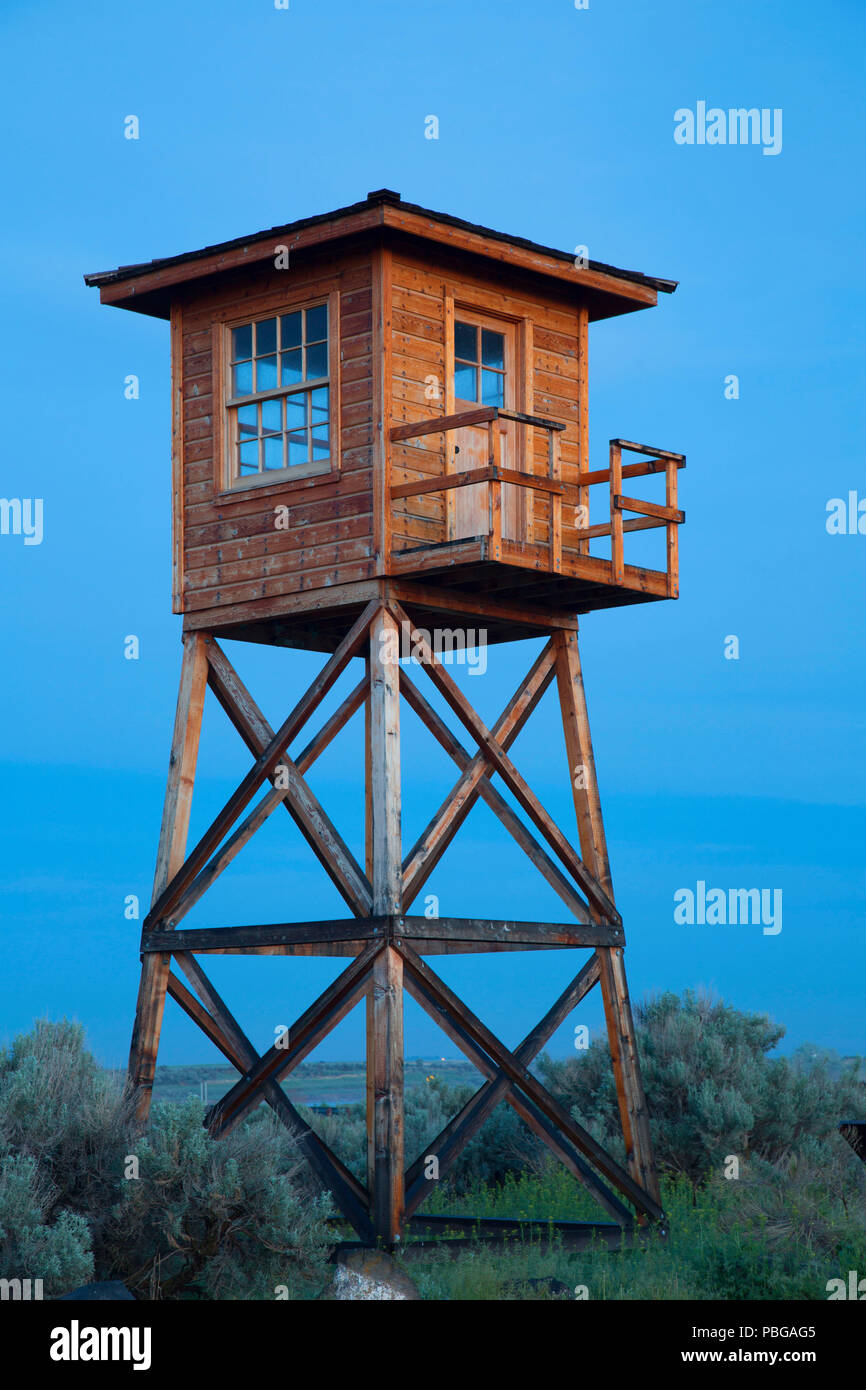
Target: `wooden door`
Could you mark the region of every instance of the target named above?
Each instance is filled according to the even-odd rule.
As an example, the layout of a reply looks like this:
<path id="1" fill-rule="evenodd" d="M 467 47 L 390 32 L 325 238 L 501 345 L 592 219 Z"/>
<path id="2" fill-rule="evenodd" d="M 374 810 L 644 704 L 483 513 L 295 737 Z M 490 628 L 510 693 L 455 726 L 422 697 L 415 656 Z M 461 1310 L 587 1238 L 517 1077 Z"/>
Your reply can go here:
<path id="1" fill-rule="evenodd" d="M 483 404 L 516 410 L 516 377 L 515 328 L 513 324 L 457 307 L 454 316 L 454 411 L 458 413 Z M 487 535 L 489 531 L 489 484 L 475 484 L 454 490 L 449 508 L 449 538 L 456 539 Z M 463 472 L 487 466 L 489 460 L 487 425 L 469 427 L 454 431 L 451 436 L 449 471 Z M 524 539 L 523 488 L 502 485 L 502 534 L 504 538 Z M 500 421 L 500 465 L 511 468 L 519 468 L 515 422 Z"/>

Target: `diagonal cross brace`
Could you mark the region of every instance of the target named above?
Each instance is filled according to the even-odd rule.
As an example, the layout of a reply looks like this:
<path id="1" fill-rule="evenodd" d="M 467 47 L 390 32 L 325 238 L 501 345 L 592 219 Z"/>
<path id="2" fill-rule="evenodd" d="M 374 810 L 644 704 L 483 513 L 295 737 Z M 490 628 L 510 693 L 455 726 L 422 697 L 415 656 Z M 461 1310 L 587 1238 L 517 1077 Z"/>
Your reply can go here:
<path id="1" fill-rule="evenodd" d="M 538 870 L 547 880 L 579 921 L 587 925 L 593 920 L 590 910 L 554 862 L 503 798 L 490 783 L 486 776 L 477 781 L 476 792 L 496 814 Z M 460 742 L 420 693 L 405 672 L 401 672 L 401 688 L 406 699 L 453 760 L 468 773 L 476 760 L 472 760 Z M 489 774 L 492 770 L 483 755 L 479 754 Z"/>
<path id="2" fill-rule="evenodd" d="M 406 858 L 404 865 L 404 885 L 403 910 L 407 911 L 454 838 L 481 794 L 480 783 L 492 775 L 492 767 L 480 751 L 473 759 L 466 757 L 461 776 Z M 549 641 L 511 699 L 494 727 L 493 732 L 506 750 L 513 743 L 551 683 L 555 668 L 555 655 L 553 644 Z M 422 698 L 405 674 L 400 674 L 404 694 L 422 718 L 427 719 L 412 697 Z"/>
<path id="3" fill-rule="evenodd" d="M 503 1071 L 499 1070 L 469 1100 L 412 1165 L 406 1172 L 406 1213 L 411 1215 L 431 1191 L 431 1181 L 424 1177 L 425 1159 L 433 1154 L 438 1158 L 440 1180 L 453 1166 L 460 1154 L 495 1108 L 512 1090 L 511 1082 Z M 600 964 L 595 952 L 542 1019 L 515 1050 L 515 1059 L 523 1066 L 528 1066 L 567 1017 L 600 979 Z"/>
<path id="4" fill-rule="evenodd" d="M 607 920 L 622 926 L 621 918 L 614 904 L 545 810 L 500 745 L 468 702 L 432 650 L 424 635 L 415 628 L 399 603 L 392 599 L 389 605 L 394 617 L 410 631 L 412 643 L 421 653 L 422 665 L 454 713 L 478 744 L 481 751 L 499 774 L 519 803 L 594 905 Z"/>
<path id="5" fill-rule="evenodd" d="M 635 1222 L 632 1213 L 607 1186 L 593 1170 L 576 1148 L 551 1121 L 513 1087 L 505 1088 L 504 1098 L 527 1125 L 561 1160 L 587 1189 L 595 1200 L 622 1226 L 631 1226 Z M 497 1071 L 489 1056 L 476 1043 L 463 1025 L 443 1008 L 432 991 L 419 980 L 407 975 L 406 986 L 416 1000 L 461 1049 L 478 1070 L 492 1082 L 497 1077 Z"/>
<path id="6" fill-rule="evenodd" d="M 407 976 L 419 984 L 440 1013 L 455 1021 L 461 1031 L 467 1035 L 474 1048 L 480 1048 L 508 1078 L 513 1088 L 520 1090 L 563 1135 L 577 1149 L 643 1214 L 658 1219 L 664 1217 L 661 1207 L 550 1094 L 519 1060 L 504 1046 L 431 969 L 403 940 L 396 944 L 405 961 Z"/>
<path id="7" fill-rule="evenodd" d="M 362 1185 L 303 1119 L 275 1079 L 264 1082 L 262 1095 L 292 1136 L 343 1214 L 363 1240 L 372 1240 L 373 1231 L 369 1216 L 369 1197 Z M 169 975 L 169 992 L 239 1071 L 248 1072 L 259 1059 L 256 1051 L 195 959 L 180 952 L 175 958 L 207 1006 L 205 1010 L 174 975 Z"/>
<path id="8" fill-rule="evenodd" d="M 225 1133 L 236 1125 L 258 1102 L 258 1090 L 266 1082 L 279 1079 L 297 1066 L 364 996 L 368 987 L 372 963 L 383 947 L 380 941 L 369 944 L 303 1014 L 296 1021 L 286 1036 L 285 1045 L 274 1044 L 248 1067 L 242 1077 L 228 1093 L 210 1111 L 209 1128 L 214 1135 Z"/>
<path id="9" fill-rule="evenodd" d="M 277 766 L 284 769 L 288 788 L 277 787 L 266 796 L 258 809 L 260 824 L 282 801 L 328 874 L 357 917 L 369 916 L 372 906 L 372 890 L 368 880 L 355 858 L 302 776 L 298 764 L 284 751 Z M 225 655 L 214 642 L 209 652 L 209 683 L 219 701 L 251 752 L 258 757 L 274 738 L 273 731 Z M 185 893 L 171 916 L 178 922 L 188 896 L 193 893 L 198 881 L 211 870 L 209 864 Z M 356 688 L 338 713 L 355 701 L 358 693 Z M 194 901 L 207 889 L 209 878 L 195 894 Z M 306 752 L 307 766 L 313 761 L 308 748 Z M 249 821 L 258 816 L 254 811 Z"/>
<path id="10" fill-rule="evenodd" d="M 206 863 L 263 783 L 270 778 L 285 750 L 332 687 L 347 664 L 360 648 L 367 634 L 370 624 L 383 605 L 374 599 L 368 605 L 341 642 L 323 669 L 257 759 L 251 769 L 156 901 L 144 923 L 146 929 L 168 918 L 183 893 Z"/>

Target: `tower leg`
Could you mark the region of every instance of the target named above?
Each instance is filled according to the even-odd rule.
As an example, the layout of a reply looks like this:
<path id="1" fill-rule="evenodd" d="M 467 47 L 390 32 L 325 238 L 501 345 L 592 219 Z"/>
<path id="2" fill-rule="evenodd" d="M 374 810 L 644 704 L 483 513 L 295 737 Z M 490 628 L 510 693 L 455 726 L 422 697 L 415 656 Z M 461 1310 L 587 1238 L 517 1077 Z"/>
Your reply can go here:
<path id="1" fill-rule="evenodd" d="M 622 950 L 618 947 L 598 947 L 601 986 L 622 1127 L 631 1175 L 656 1201 L 660 1201 L 659 1185 L 654 1166 L 646 1101 L 642 1081 Z M 557 656 L 557 678 L 582 858 L 612 900 L 613 891 L 576 633 L 560 631 L 554 636 Z"/>
<path id="2" fill-rule="evenodd" d="M 404 1213 L 403 981 L 403 960 L 391 945 L 385 946 L 374 963 L 368 1006 L 367 1064 L 372 1107 L 368 1105 L 368 1170 L 371 1174 L 372 1217 L 377 1237 L 389 1246 L 400 1237 Z M 383 608 L 370 627 L 370 692 L 368 781 L 367 793 L 371 810 L 373 913 L 398 916 L 402 910 L 399 641 L 398 627 L 393 617 Z"/>
<path id="3" fill-rule="evenodd" d="M 370 656 L 368 651 L 366 662 L 367 695 L 364 708 L 365 726 L 364 746 L 365 750 L 365 769 L 364 776 L 365 798 L 365 871 L 371 886 L 373 882 L 372 778 L 372 723 L 370 690 L 371 672 Z M 373 1194 L 375 1183 L 375 1086 L 372 1066 L 368 1065 L 366 1077 L 367 1184 L 368 1192 Z M 371 1041 L 375 1029 L 374 1006 L 374 990 L 372 982 L 366 994 L 366 1021 L 367 1057 L 371 1056 Z"/>
<path id="4" fill-rule="evenodd" d="M 184 861 L 207 677 L 206 634 L 197 633 L 185 636 L 178 699 L 152 897 L 154 903 Z M 148 952 L 142 959 L 142 967 L 129 1062 L 129 1076 L 137 1091 L 136 1114 L 141 1125 L 148 1120 L 169 971 L 170 956 Z"/>

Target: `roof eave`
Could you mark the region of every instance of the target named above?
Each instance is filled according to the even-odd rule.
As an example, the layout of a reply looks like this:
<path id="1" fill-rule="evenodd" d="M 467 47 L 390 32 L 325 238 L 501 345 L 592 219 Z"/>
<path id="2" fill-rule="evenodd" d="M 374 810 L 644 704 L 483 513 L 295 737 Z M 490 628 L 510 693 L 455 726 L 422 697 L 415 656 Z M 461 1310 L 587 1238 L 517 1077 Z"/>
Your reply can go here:
<path id="1" fill-rule="evenodd" d="M 575 267 L 571 254 L 406 203 L 388 190 L 379 190 L 363 202 L 189 253 L 85 275 L 86 285 L 99 288 L 102 302 L 167 319 L 172 292 L 196 280 L 227 273 L 272 259 L 278 246 L 295 252 L 336 240 L 385 229 L 531 271 L 588 292 L 608 303 L 607 311 L 594 316 L 603 317 L 653 305 L 658 292 L 673 293 L 678 282 L 629 271 L 592 261 L 582 268 Z"/>

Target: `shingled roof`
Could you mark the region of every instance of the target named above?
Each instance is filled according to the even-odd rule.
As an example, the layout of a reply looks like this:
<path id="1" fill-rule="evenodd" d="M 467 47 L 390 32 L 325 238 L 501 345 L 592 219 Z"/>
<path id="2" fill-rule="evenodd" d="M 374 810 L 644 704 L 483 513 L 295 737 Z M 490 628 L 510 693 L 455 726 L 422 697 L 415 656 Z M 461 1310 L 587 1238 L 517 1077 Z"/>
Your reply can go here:
<path id="1" fill-rule="evenodd" d="M 188 252 L 84 275 L 86 285 L 99 288 L 103 301 L 161 317 L 168 317 L 169 289 L 206 275 L 219 274 L 272 256 L 274 244 L 287 245 L 289 251 L 381 227 L 454 246 L 460 249 L 569 281 L 611 301 L 592 317 L 602 317 L 654 304 L 656 292 L 673 293 L 678 282 L 589 260 L 585 267 L 575 268 L 574 254 L 403 201 L 399 194 L 386 188 L 371 192 L 361 202 Z M 653 292 L 647 296 L 633 296 L 639 302 L 613 303 L 629 285 Z"/>

